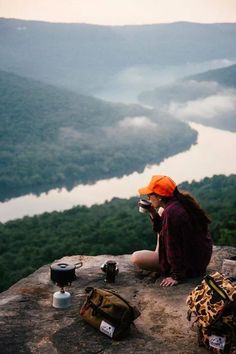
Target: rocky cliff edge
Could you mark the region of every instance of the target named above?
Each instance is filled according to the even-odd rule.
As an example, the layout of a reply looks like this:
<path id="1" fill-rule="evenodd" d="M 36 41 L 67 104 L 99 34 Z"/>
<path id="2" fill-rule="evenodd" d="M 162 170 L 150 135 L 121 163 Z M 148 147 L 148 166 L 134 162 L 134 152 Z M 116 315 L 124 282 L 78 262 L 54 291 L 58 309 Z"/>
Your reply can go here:
<path id="1" fill-rule="evenodd" d="M 29 276 L 21 280 L 6 291 L 0 294 L 0 354 L 26 354 L 30 353 L 61 354 L 91 354 L 96 353 L 111 354 L 116 353 L 123 354 L 144 354 L 148 353 L 177 354 L 187 354 L 207 353 L 206 349 L 198 347 L 196 333 L 192 331 L 186 317 L 187 308 L 186 303 L 186 298 L 189 292 L 202 280 L 198 278 L 172 288 L 163 288 L 159 285 L 161 278 L 156 278 L 154 273 L 145 276 L 139 273 L 130 262 L 130 255 L 113 256 L 107 255 L 99 256 L 78 256 L 64 257 L 61 261 L 74 264 L 82 260 L 84 266 L 76 271 L 77 280 L 73 282 L 71 287 L 65 288 L 72 294 L 72 305 L 67 309 L 56 309 L 52 307 L 52 301 L 53 293 L 59 289 L 50 280 L 50 265 L 45 265 Z M 114 341 L 91 327 L 83 321 L 79 314 L 80 308 L 85 299 L 85 291 L 86 286 L 101 287 L 115 290 L 140 310 L 141 316 L 137 318 L 129 336 L 125 339 L 118 341 Z M 221 270 L 223 259 L 236 255 L 236 249 L 231 247 L 214 247 L 214 253 L 208 269 L 208 273 Z M 114 284 L 106 284 L 100 266 L 106 261 L 111 259 L 118 262 L 119 273 Z"/>

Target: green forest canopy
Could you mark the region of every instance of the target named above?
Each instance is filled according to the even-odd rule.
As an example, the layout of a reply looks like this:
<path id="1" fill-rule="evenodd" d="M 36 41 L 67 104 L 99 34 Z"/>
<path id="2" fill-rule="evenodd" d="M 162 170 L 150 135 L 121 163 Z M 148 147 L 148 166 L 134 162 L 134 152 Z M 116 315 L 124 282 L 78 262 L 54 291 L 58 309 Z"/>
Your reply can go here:
<path id="1" fill-rule="evenodd" d="M 187 149 L 196 141 L 197 133 L 185 123 L 176 120 L 165 114 L 136 105 L 128 105 L 111 103 L 90 97 L 81 95 L 5 72 L 0 71 L 0 166 L 0 190 L 1 200 L 30 192 L 40 192 L 59 187 L 72 188 L 75 184 L 95 181 L 100 179 L 123 175 L 135 171 L 142 171 L 148 163 L 158 163 L 165 158 Z"/>
<path id="2" fill-rule="evenodd" d="M 18 280 L 45 264 L 51 263 L 56 259 L 70 255 L 127 254 L 139 249 L 153 249 L 155 245 L 155 236 L 151 229 L 148 215 L 141 215 L 137 209 L 137 197 L 127 200 L 114 198 L 111 202 L 107 202 L 102 205 L 95 205 L 90 208 L 79 206 L 63 212 L 45 213 L 39 216 L 29 217 L 14 221 L 10 221 L 5 224 L 0 224 L 0 266 L 1 272 L 0 291 L 2 291 Z M 183 183 L 179 188 L 192 192 L 209 215 L 212 221 L 210 227 L 215 244 L 236 246 L 236 175 L 226 176 L 220 175 L 209 178 L 204 178 L 201 182 Z"/>

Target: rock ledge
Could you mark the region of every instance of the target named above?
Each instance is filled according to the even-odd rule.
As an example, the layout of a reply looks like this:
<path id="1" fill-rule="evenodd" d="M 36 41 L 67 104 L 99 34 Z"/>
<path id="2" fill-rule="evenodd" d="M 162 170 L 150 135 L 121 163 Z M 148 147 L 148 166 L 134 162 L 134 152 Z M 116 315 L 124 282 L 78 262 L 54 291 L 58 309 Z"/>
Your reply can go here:
<path id="1" fill-rule="evenodd" d="M 72 296 L 72 304 L 70 308 L 64 310 L 52 308 L 52 295 L 58 289 L 50 280 L 49 265 L 44 266 L 26 278 L 21 280 L 6 291 L 0 294 L 0 321 L 1 325 L 0 338 L 0 353 L 9 354 L 26 354 L 30 353 L 59 354 L 89 354 L 98 353 L 111 354 L 115 353 L 124 354 L 164 353 L 184 354 L 207 353 L 206 349 L 198 347 L 196 334 L 191 329 L 186 317 L 187 307 L 185 303 L 187 295 L 202 279 L 194 279 L 176 287 L 168 288 L 163 288 L 159 286 L 160 280 L 151 275 L 143 277 L 138 273 L 130 263 L 130 255 L 117 256 L 103 255 L 94 257 L 86 256 L 79 256 L 65 257 L 59 261 L 70 263 L 83 262 L 83 267 L 76 270 L 78 278 L 68 290 Z M 87 286 L 100 287 L 116 290 L 132 304 L 137 306 L 141 313 L 131 330 L 130 336 L 120 341 L 113 341 L 101 333 L 92 328 L 80 318 L 79 310 L 84 300 L 84 290 Z M 221 271 L 222 259 L 236 255 L 236 249 L 231 247 L 215 247 L 212 259 L 207 272 Z M 104 284 L 104 275 L 100 269 L 101 264 L 109 259 L 113 259 L 118 262 L 119 271 L 115 284 Z"/>

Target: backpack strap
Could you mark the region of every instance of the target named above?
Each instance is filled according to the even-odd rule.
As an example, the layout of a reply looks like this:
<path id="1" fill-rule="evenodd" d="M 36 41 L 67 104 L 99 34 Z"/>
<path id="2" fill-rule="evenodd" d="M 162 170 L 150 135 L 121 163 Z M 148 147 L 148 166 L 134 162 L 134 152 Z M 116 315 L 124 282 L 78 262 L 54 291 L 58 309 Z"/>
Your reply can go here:
<path id="1" fill-rule="evenodd" d="M 212 290 L 216 291 L 220 298 L 226 302 L 230 301 L 230 300 L 226 292 L 218 285 L 214 279 L 214 278 L 209 275 L 208 274 L 205 278 L 205 280 L 207 284 Z"/>

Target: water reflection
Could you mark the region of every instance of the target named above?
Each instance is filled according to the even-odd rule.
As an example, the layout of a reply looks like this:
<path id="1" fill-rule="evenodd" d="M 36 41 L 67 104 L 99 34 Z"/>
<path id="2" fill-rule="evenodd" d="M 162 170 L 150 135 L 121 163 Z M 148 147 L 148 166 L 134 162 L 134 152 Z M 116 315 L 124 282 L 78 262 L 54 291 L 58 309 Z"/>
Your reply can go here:
<path id="1" fill-rule="evenodd" d="M 65 188 L 52 190 L 47 193 L 42 193 L 38 197 L 32 194 L 10 200 L 4 203 L 0 203 L 0 221 L 5 222 L 11 219 L 19 218 L 28 215 L 40 214 L 46 211 L 50 212 L 55 210 L 60 211 L 65 210 L 77 205 L 83 205 L 90 206 L 94 204 L 100 204 L 110 200 L 114 197 L 125 198 L 129 198 L 137 194 L 137 189 L 148 182 L 152 175 L 157 174 L 164 174 L 169 175 L 178 183 L 185 181 L 199 180 L 207 176 L 210 177 L 216 174 L 223 174 L 228 175 L 236 172 L 236 158 L 234 152 L 236 149 L 236 133 L 228 132 L 194 123 L 190 123 L 190 126 L 198 131 L 198 139 L 197 144 L 192 146 L 188 151 L 175 155 L 166 159 L 158 165 L 147 166 L 142 173 L 135 172 L 127 176 L 120 178 L 113 178 L 99 181 L 91 185 L 79 185 L 70 191 L 66 190 Z"/>

